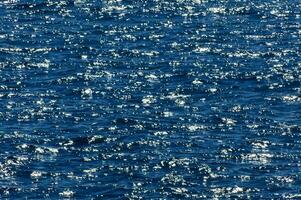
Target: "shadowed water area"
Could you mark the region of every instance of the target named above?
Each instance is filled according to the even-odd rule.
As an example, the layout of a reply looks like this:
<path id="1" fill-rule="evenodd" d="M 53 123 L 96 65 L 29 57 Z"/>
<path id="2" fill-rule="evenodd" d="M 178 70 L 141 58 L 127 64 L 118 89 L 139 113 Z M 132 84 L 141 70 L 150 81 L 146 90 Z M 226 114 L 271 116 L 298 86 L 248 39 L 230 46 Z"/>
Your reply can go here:
<path id="1" fill-rule="evenodd" d="M 216 1 L 182 0 L 0 0 L 0 199 L 7 199 L 273 199 L 301 199 L 301 24 L 301 2 L 297 0 L 227 0 Z"/>

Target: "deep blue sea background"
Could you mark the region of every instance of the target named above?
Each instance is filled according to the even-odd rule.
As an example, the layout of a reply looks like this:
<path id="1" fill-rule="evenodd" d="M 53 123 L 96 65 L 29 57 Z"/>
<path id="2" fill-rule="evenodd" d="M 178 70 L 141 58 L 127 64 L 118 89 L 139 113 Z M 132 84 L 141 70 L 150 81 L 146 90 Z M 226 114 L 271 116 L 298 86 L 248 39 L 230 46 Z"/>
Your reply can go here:
<path id="1" fill-rule="evenodd" d="M 183 0 L 0 0 L 0 199 L 290 199 L 301 199 L 301 14 L 301 2 L 297 0 L 223 0 L 217 1 Z"/>

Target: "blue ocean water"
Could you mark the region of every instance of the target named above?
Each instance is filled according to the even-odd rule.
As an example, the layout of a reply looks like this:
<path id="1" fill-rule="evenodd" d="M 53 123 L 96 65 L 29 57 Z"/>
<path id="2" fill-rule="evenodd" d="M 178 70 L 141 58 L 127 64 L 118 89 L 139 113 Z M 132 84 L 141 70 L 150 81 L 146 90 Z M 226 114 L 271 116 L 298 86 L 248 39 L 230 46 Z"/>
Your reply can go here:
<path id="1" fill-rule="evenodd" d="M 217 1 L 187 0 L 0 0 L 0 199 L 290 199 L 301 199 L 301 7 L 300 0 L 223 0 Z"/>

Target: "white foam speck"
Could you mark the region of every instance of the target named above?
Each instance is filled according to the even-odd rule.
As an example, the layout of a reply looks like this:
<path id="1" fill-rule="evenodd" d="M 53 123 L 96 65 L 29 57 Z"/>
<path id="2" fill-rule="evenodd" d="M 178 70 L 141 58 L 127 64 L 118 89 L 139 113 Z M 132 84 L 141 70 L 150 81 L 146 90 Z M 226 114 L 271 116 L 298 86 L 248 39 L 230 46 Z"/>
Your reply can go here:
<path id="1" fill-rule="evenodd" d="M 188 127 L 187 125 L 187 129 L 191 132 L 194 132 L 198 130 L 204 129 L 205 127 L 201 125 L 189 125 Z"/>
<path id="2" fill-rule="evenodd" d="M 235 125 L 237 121 L 229 118 L 222 118 L 223 123 L 225 123 L 227 125 L 231 126 Z"/>
<path id="3" fill-rule="evenodd" d="M 91 143 L 103 138 L 104 137 L 100 135 L 96 135 L 94 136 L 90 139 L 89 140 L 88 142 Z"/>
<path id="4" fill-rule="evenodd" d="M 147 81 L 152 82 L 154 82 L 158 80 L 158 77 L 156 75 L 152 74 L 148 75 L 144 77 L 147 78 Z"/>
<path id="5" fill-rule="evenodd" d="M 212 93 L 213 93 L 217 92 L 217 88 L 209 88 L 208 91 Z"/>
<path id="6" fill-rule="evenodd" d="M 50 64 L 50 61 L 46 59 L 45 58 L 44 62 L 36 63 L 34 63 L 31 65 L 39 68 L 49 68 Z"/>
<path id="7" fill-rule="evenodd" d="M 42 172 L 38 171 L 34 171 L 29 175 L 33 178 L 38 178 L 42 176 Z"/>
<path id="8" fill-rule="evenodd" d="M 171 188 L 171 191 L 172 189 L 175 193 L 180 194 L 188 192 L 189 191 L 185 188 Z"/>
<path id="9" fill-rule="evenodd" d="M 282 99 L 284 101 L 301 101 L 301 97 L 299 97 L 295 95 L 286 95 L 288 96 L 283 96 Z"/>
<path id="10" fill-rule="evenodd" d="M 74 192 L 70 190 L 66 190 L 58 194 L 60 195 L 60 196 L 68 198 L 72 197 L 74 194 Z"/>
<path id="11" fill-rule="evenodd" d="M 182 106 L 186 103 L 183 99 L 176 99 L 175 102 L 177 105 Z"/>
<path id="12" fill-rule="evenodd" d="M 157 136 L 168 135 L 168 132 L 164 131 L 158 131 L 153 134 Z"/>
<path id="13" fill-rule="evenodd" d="M 197 79 L 196 79 L 191 83 L 195 85 L 199 85 L 203 84 L 203 82 Z"/>
<path id="14" fill-rule="evenodd" d="M 83 170 L 84 173 L 93 173 L 97 172 L 97 168 L 90 168 L 92 169 Z"/>
<path id="15" fill-rule="evenodd" d="M 93 90 L 90 88 L 85 88 L 87 89 L 83 89 L 82 92 L 82 96 L 91 97 L 93 93 Z"/>
<path id="16" fill-rule="evenodd" d="M 222 7 L 212 7 L 208 9 L 209 11 L 215 14 L 221 14 L 225 13 L 226 9 Z"/>
<path id="17" fill-rule="evenodd" d="M 44 149 L 40 147 L 37 147 L 35 150 L 36 153 L 40 153 L 41 154 L 45 153 Z"/>
<path id="18" fill-rule="evenodd" d="M 164 111 L 166 112 L 163 112 L 163 116 L 165 117 L 169 117 L 173 116 L 173 113 L 168 111 Z"/>
<path id="19" fill-rule="evenodd" d="M 268 147 L 269 146 L 269 142 L 267 141 L 260 141 L 256 142 L 253 142 L 252 145 L 254 148 L 260 149 L 264 149 Z"/>
<path id="20" fill-rule="evenodd" d="M 88 56 L 86 55 L 81 55 L 81 59 L 86 60 L 87 60 Z"/>
<path id="21" fill-rule="evenodd" d="M 193 50 L 193 52 L 198 53 L 203 53 L 210 52 L 210 48 L 204 47 L 197 47 L 197 48 Z"/>
<path id="22" fill-rule="evenodd" d="M 149 95 L 145 96 L 142 100 L 142 102 L 144 105 L 148 105 L 155 102 L 156 101 L 155 97 L 151 95 Z"/>
<path id="23" fill-rule="evenodd" d="M 264 153 L 260 152 L 253 152 L 255 153 L 251 153 L 244 155 L 242 155 L 242 160 L 245 161 L 250 162 L 256 164 L 268 164 L 271 160 L 273 157 L 273 155 L 267 152 Z"/>

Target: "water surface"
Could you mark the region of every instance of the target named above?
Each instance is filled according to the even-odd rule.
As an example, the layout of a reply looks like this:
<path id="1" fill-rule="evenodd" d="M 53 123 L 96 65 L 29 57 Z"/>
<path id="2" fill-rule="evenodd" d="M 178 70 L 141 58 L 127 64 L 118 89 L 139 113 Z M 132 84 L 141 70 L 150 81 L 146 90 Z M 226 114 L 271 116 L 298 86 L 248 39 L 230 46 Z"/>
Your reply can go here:
<path id="1" fill-rule="evenodd" d="M 233 0 L 227 1 L 175 0 L 102 0 L 1 0 L 0 5 L 0 199 L 215 199 L 276 199 L 301 198 L 301 71 L 301 3 L 297 0 Z"/>

